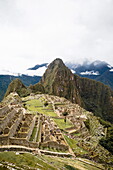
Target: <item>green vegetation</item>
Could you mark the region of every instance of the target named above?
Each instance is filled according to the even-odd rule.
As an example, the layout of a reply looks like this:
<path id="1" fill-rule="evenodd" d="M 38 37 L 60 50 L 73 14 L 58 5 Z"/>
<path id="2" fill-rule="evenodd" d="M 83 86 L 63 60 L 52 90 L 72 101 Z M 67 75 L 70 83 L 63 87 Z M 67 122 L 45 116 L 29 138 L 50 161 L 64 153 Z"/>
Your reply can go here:
<path id="1" fill-rule="evenodd" d="M 54 112 L 51 104 L 47 105 L 49 106 L 44 107 L 44 104 L 42 100 L 43 100 L 41 97 L 40 99 L 36 99 L 32 100 L 26 102 L 26 106 L 28 110 L 38 112 L 44 114 L 48 116 L 52 116 L 53 117 L 57 116 L 55 112 Z"/>
<path id="2" fill-rule="evenodd" d="M 28 87 L 25 86 L 20 79 L 16 78 L 18 79 L 14 79 L 9 85 L 6 92 L 5 97 L 11 93 L 12 92 L 17 92 L 20 97 L 25 97 L 31 94 L 32 93 L 36 93 L 34 94 L 40 93 L 44 93 L 44 88 L 42 84 L 40 83 L 34 84 L 36 85 L 31 85 Z"/>
<path id="3" fill-rule="evenodd" d="M 87 170 L 85 169 L 90 170 L 96 170 L 103 169 L 105 168 L 101 165 L 97 163 L 91 162 L 93 161 L 87 160 L 87 161 L 89 164 L 82 162 L 76 159 L 63 158 L 59 157 L 52 157 L 44 155 L 43 154 L 43 159 L 50 164 L 52 164 L 52 166 L 57 167 L 57 168 L 63 170 L 61 169 L 72 170 L 83 170 L 81 169 Z"/>
<path id="4" fill-rule="evenodd" d="M 38 127 L 34 127 L 32 134 L 30 138 L 30 141 L 34 141 L 33 140 L 36 134 L 37 128 Z"/>
<path id="5" fill-rule="evenodd" d="M 16 166 L 24 169 L 30 169 L 27 167 L 33 168 L 46 170 L 49 169 L 47 170 L 51 169 L 53 170 L 57 169 L 52 166 L 48 164 L 44 161 L 37 157 L 27 153 L 23 153 L 23 154 L 16 155 L 16 153 L 12 152 L 1 152 L 0 155 L 0 162 L 5 163 L 3 162 L 11 163 Z"/>
<path id="6" fill-rule="evenodd" d="M 53 157 L 44 155 L 40 156 L 40 155 L 35 156 L 29 153 L 24 153 L 18 154 L 14 152 L 1 152 L 0 155 L 0 168 L 1 170 L 18 169 L 18 170 L 23 169 L 30 169 L 35 170 L 33 169 L 48 170 L 55 170 L 59 169 L 60 170 L 64 169 L 69 170 L 82 170 L 80 169 L 95 170 L 104 169 L 102 165 L 96 163 L 96 164 L 90 161 L 88 161 L 90 164 L 85 163 L 75 159 L 64 158 L 58 157 Z"/>
<path id="7" fill-rule="evenodd" d="M 0 75 L 0 102 L 3 98 L 3 97 L 5 94 L 7 90 L 8 86 L 11 82 L 12 81 L 17 78 L 18 78 L 26 85 L 24 86 L 29 86 L 30 84 L 34 84 L 40 81 L 41 77 L 39 76 L 30 76 L 22 75 L 17 77 L 9 75 Z"/>
<path id="8" fill-rule="evenodd" d="M 31 92 L 31 90 L 26 87 L 21 81 L 20 79 L 16 79 L 14 80 L 10 83 L 6 92 L 5 97 L 7 96 L 12 92 L 17 92 L 20 97 L 23 97 L 28 96 Z"/>
<path id="9" fill-rule="evenodd" d="M 78 86 L 80 87 L 79 93 L 84 103 L 84 105 L 83 105 L 85 109 L 94 113 L 96 117 L 97 116 L 100 117 L 105 120 L 107 120 L 111 122 L 113 122 L 113 113 L 112 115 L 113 109 L 113 101 L 112 97 L 113 93 L 111 89 L 107 86 L 103 84 L 100 82 L 94 81 L 96 80 L 91 80 L 87 78 L 80 78 L 79 76 L 79 82 Z M 75 77 L 78 81 L 78 77 L 76 76 Z"/>
<path id="10" fill-rule="evenodd" d="M 101 119 L 99 119 L 100 123 L 104 126 L 105 129 L 106 127 L 106 136 L 104 137 L 100 140 L 100 144 L 104 147 L 110 152 L 113 154 L 113 124 L 110 124 L 110 122 L 105 121 Z"/>
<path id="11" fill-rule="evenodd" d="M 71 122 L 68 120 L 67 119 L 66 123 L 64 123 L 64 119 L 58 119 L 60 118 L 56 119 L 58 118 L 53 118 L 53 119 L 60 129 L 64 129 L 69 128 L 73 126 Z"/>
<path id="12" fill-rule="evenodd" d="M 43 85 L 40 83 L 36 83 L 35 85 L 31 85 L 30 84 L 29 89 L 31 89 L 32 93 L 36 93 L 34 94 L 41 93 L 45 93 L 45 91 Z"/>
<path id="13" fill-rule="evenodd" d="M 40 122 L 37 135 L 36 142 L 39 142 L 40 136 L 41 135 L 41 131 L 42 121 L 40 121 Z"/>
<path id="14" fill-rule="evenodd" d="M 48 107 L 48 102 L 46 100 L 44 103 L 45 108 L 47 105 Z"/>
<path id="15" fill-rule="evenodd" d="M 66 124 L 67 118 L 66 120 L 68 113 L 66 110 L 62 113 L 63 115 L 64 117 L 65 115 L 64 121 Z"/>
<path id="16" fill-rule="evenodd" d="M 77 145 L 78 142 L 75 140 L 70 138 L 65 135 L 64 136 L 67 142 L 75 154 L 75 155 L 79 156 L 85 154 L 89 153 L 88 152 L 78 146 Z"/>

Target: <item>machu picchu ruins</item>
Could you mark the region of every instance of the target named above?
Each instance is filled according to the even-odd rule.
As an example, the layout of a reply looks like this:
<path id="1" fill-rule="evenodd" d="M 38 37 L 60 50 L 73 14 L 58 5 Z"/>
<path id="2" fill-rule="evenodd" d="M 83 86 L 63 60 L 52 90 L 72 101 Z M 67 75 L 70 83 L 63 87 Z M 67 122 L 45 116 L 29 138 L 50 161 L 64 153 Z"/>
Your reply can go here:
<path id="1" fill-rule="evenodd" d="M 0 152 L 7 151 L 23 152 L 28 152 L 36 154 L 47 155 L 53 156 L 75 158 L 79 156 L 101 162 L 104 158 L 105 161 L 111 161 L 110 154 L 107 150 L 103 149 L 103 147 L 99 145 L 99 141 L 102 137 L 106 135 L 106 130 L 99 122 L 98 118 L 94 116 L 91 112 L 89 112 L 82 108 L 77 104 L 72 103 L 68 100 L 62 97 L 52 95 L 44 94 L 32 94 L 26 97 L 20 98 L 16 92 L 11 92 L 8 96 L 4 98 L 0 105 Z M 87 122 L 89 122 L 89 126 L 87 129 Z M 73 146 L 73 141 L 75 143 Z M 64 113 L 68 113 L 65 115 Z"/>
<path id="2" fill-rule="evenodd" d="M 60 130 L 53 120 L 50 119 L 50 117 L 39 113 L 36 113 L 36 115 L 29 113 L 23 108 L 21 103 L 15 103 L 13 102 L 5 106 L 1 106 L 0 111 L 0 145 L 17 145 L 24 146 L 32 148 L 52 148 L 58 150 L 56 149 L 63 151 L 69 151 L 69 147 L 66 142 Z M 11 93 L 10 95 L 14 96 L 14 98 L 16 94 Z M 35 130 L 35 134 L 34 132 Z"/>

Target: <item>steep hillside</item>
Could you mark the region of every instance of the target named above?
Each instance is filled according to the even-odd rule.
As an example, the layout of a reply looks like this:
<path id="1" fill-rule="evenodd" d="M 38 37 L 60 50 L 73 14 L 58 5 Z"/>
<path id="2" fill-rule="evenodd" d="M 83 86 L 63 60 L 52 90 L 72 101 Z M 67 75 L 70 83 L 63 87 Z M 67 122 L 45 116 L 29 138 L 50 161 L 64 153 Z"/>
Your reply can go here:
<path id="1" fill-rule="evenodd" d="M 109 86 L 109 88 L 110 86 L 113 91 L 113 71 L 111 71 L 107 70 L 107 71 L 103 73 L 103 74 L 96 78 L 96 80 L 101 82 Z"/>
<path id="2" fill-rule="evenodd" d="M 98 61 L 95 61 L 91 63 L 87 62 L 87 61 L 82 64 L 66 63 L 66 64 L 69 68 L 73 70 L 73 72 L 82 77 L 84 77 L 96 80 L 101 82 L 107 85 L 113 89 L 113 67 L 109 64 L 107 62 L 96 60 Z"/>
<path id="3" fill-rule="evenodd" d="M 109 87 L 105 85 L 100 82 L 86 78 L 81 78 L 75 75 L 76 83 L 76 85 L 79 90 L 80 95 L 84 103 L 84 107 L 85 109 L 90 111 L 94 113 L 95 113 L 95 115 L 100 117 L 111 122 L 113 122 L 113 92 Z"/>
<path id="4" fill-rule="evenodd" d="M 33 85 L 40 81 L 41 77 L 39 76 L 31 76 L 23 75 L 19 76 L 5 75 L 0 75 L 0 102 L 3 98 L 4 94 L 5 94 L 8 87 L 8 86 L 11 82 L 12 81 L 17 78 L 19 78 L 23 83 L 24 85 L 25 83 L 25 86 Z"/>
<path id="5" fill-rule="evenodd" d="M 43 85 L 40 83 L 36 83 L 35 85 L 31 85 L 28 87 L 25 86 L 20 79 L 14 79 L 9 85 L 5 94 L 5 98 L 7 96 L 12 92 L 17 92 L 19 96 L 23 97 L 29 95 L 31 93 L 45 93 L 45 91 Z"/>
<path id="6" fill-rule="evenodd" d="M 90 79 L 84 78 L 82 78 L 78 76 L 73 74 L 64 64 L 61 59 L 56 59 L 49 65 L 41 80 L 41 82 L 45 89 L 45 92 L 49 94 L 53 94 L 58 96 L 62 96 L 70 100 L 75 103 L 77 103 L 85 108 L 90 111 L 93 111 L 97 117 L 98 116 L 99 116 L 106 120 L 113 122 L 113 93 L 109 87 L 101 83 Z"/>
<path id="7" fill-rule="evenodd" d="M 45 90 L 43 85 L 39 82 L 39 83 L 34 84 L 36 85 L 31 85 L 28 87 L 31 91 L 33 93 L 45 93 Z"/>
<path id="8" fill-rule="evenodd" d="M 75 85 L 75 81 L 74 76 L 70 70 L 66 67 L 61 59 L 57 59 L 53 61 L 48 67 L 41 80 L 42 85 L 44 86 L 46 94 L 47 93 L 52 94 L 69 99 L 73 102 L 75 102 L 79 104 L 80 106 L 82 101 L 80 96 L 78 90 Z"/>
<path id="9" fill-rule="evenodd" d="M 9 85 L 7 90 L 5 94 L 5 98 L 7 96 L 12 92 L 17 92 L 21 97 L 24 96 L 28 95 L 30 92 L 28 88 L 22 83 L 20 79 L 16 79 L 12 81 Z"/>

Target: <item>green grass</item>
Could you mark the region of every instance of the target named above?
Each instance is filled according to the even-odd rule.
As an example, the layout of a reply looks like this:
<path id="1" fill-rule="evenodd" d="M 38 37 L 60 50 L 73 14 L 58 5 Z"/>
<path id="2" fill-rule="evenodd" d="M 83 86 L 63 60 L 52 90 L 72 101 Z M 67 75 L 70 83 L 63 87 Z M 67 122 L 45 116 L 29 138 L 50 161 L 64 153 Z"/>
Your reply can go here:
<path id="1" fill-rule="evenodd" d="M 38 130 L 36 142 L 39 142 L 41 131 L 42 122 L 40 122 L 39 129 Z"/>
<path id="2" fill-rule="evenodd" d="M 87 154 L 87 153 L 88 152 L 83 149 L 77 146 L 77 141 L 68 137 L 65 135 L 64 136 L 67 142 L 73 151 L 76 155 L 80 155 Z"/>
<path id="3" fill-rule="evenodd" d="M 32 134 L 30 138 L 30 141 L 33 141 L 34 138 L 37 130 L 37 127 L 34 127 Z"/>
<path id="4" fill-rule="evenodd" d="M 78 137 L 82 135 L 79 133 L 73 133 L 73 135 Z"/>
<path id="5" fill-rule="evenodd" d="M 58 157 L 52 157 L 44 155 L 43 154 L 43 159 L 50 164 L 51 163 L 54 167 L 58 167 L 58 169 L 63 170 L 61 169 L 72 170 L 84 170 L 82 169 L 87 170 L 95 170 L 104 169 L 102 165 L 98 164 L 88 160 L 89 163 L 93 163 L 94 165 L 95 166 L 87 164 L 75 159 L 64 158 Z M 97 166 L 100 168 L 95 167 Z"/>
<path id="6" fill-rule="evenodd" d="M 65 106 L 67 104 L 63 103 L 57 102 L 56 101 L 55 106 Z"/>
<path id="7" fill-rule="evenodd" d="M 14 164 L 18 167 L 20 167 L 24 169 L 30 169 L 27 167 L 41 169 L 45 170 L 49 170 L 50 169 L 54 170 L 57 169 L 48 164 L 44 161 L 37 157 L 32 155 L 32 154 L 27 153 L 16 155 L 15 152 L 1 152 L 0 155 L 0 162 L 6 162 Z"/>
<path id="8" fill-rule="evenodd" d="M 47 107 L 43 107 L 43 101 L 40 99 L 33 99 L 35 100 L 31 100 L 26 102 L 26 106 L 28 110 L 38 112 L 44 114 L 48 116 L 51 116 L 54 117 L 58 115 L 53 111 L 52 105 L 50 103 Z"/>
<path id="9" fill-rule="evenodd" d="M 29 153 L 25 153 L 17 155 L 16 154 L 15 152 L 0 152 L 0 162 L 1 164 L 6 165 L 10 164 L 9 166 L 11 170 L 11 168 L 18 169 L 18 170 L 22 168 L 23 169 L 28 170 L 26 169 L 31 169 L 50 170 L 55 170 L 59 169 L 60 170 L 64 169 L 69 170 L 82 170 L 80 169 L 95 170 L 104 169 L 101 165 L 88 160 L 89 163 L 95 164 L 94 166 L 92 165 L 87 164 L 75 159 L 65 158 L 57 157 L 53 157 L 45 155 L 40 156 L 40 155 L 35 156 Z M 0 169 L 2 170 L 2 169 L 4 170 L 1 165 L 0 164 Z M 95 167 L 97 166 L 101 168 L 99 168 Z"/>
<path id="10" fill-rule="evenodd" d="M 63 129 L 72 127 L 72 124 L 68 119 L 65 124 L 64 119 L 60 119 L 54 118 L 53 119 L 60 129 Z"/>

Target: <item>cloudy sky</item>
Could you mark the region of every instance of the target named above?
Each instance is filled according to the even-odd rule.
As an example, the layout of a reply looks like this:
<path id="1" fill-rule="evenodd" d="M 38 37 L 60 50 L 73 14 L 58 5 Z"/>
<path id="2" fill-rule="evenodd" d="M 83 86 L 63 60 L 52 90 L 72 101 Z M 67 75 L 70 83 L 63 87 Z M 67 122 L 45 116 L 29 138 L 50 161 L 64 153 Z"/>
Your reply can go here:
<path id="1" fill-rule="evenodd" d="M 113 0 L 0 0 L 0 68 L 15 69 L 21 69 L 31 67 L 39 63 L 50 62 L 57 57 L 63 58 L 64 62 L 69 61 L 80 62 L 88 58 L 90 61 L 97 60 L 103 60 L 113 65 Z"/>

